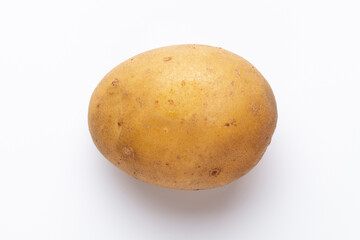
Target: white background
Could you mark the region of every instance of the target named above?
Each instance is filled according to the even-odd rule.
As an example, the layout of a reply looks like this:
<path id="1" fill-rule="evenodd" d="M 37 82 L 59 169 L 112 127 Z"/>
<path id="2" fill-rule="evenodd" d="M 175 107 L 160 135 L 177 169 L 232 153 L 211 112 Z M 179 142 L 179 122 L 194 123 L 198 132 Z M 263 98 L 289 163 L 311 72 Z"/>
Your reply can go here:
<path id="1" fill-rule="evenodd" d="M 0 239 L 207 239 L 327 239 L 360 239 L 360 153 L 360 46 L 360 7 L 357 1 L 291 1 L 287 0 L 239 1 L 40 1 L 1 1 L 0 6 Z M 134 55 L 153 48 L 182 43 L 195 43 L 219 46 L 242 56 L 255 65 L 271 84 L 277 100 L 279 116 L 278 125 L 271 144 L 261 162 L 248 175 L 229 185 L 217 189 L 202 191 L 177 191 L 152 186 L 134 179 L 116 168 L 98 152 L 89 135 L 87 124 L 88 103 L 93 90 L 104 75 L 116 65 Z"/>

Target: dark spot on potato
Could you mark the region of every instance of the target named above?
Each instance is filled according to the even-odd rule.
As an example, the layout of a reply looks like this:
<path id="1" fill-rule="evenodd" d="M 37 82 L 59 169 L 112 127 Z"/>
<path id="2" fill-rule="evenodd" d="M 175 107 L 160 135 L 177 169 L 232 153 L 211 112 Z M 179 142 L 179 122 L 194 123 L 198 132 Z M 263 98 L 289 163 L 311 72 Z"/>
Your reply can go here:
<path id="1" fill-rule="evenodd" d="M 179 160 L 182 158 L 179 156 L 175 157 Z"/>
<path id="2" fill-rule="evenodd" d="M 201 189 L 199 189 L 194 189 L 194 191 L 197 191 Z"/>
<path id="3" fill-rule="evenodd" d="M 129 146 L 125 146 L 124 148 L 123 146 L 122 152 L 124 157 L 130 159 L 135 160 L 135 151 Z"/>
<path id="4" fill-rule="evenodd" d="M 229 127 L 231 125 L 228 123 L 226 123 L 225 126 Z"/>
<path id="5" fill-rule="evenodd" d="M 171 99 L 168 100 L 169 104 L 173 105 L 174 103 L 175 102 Z"/>
<path id="6" fill-rule="evenodd" d="M 160 102 L 157 100 L 155 100 L 155 104 L 158 104 Z"/>
<path id="7" fill-rule="evenodd" d="M 232 127 L 233 126 L 237 126 L 236 121 L 234 118 L 231 122 Z"/>
<path id="8" fill-rule="evenodd" d="M 114 87 L 115 87 L 119 84 L 119 80 L 118 79 L 114 79 L 116 80 L 112 81 L 111 85 Z"/>
<path id="9" fill-rule="evenodd" d="M 221 169 L 217 168 L 212 169 L 209 173 L 211 174 L 209 175 L 215 177 L 219 175 L 221 171 Z"/>
<path id="10" fill-rule="evenodd" d="M 131 64 L 134 60 L 134 58 L 131 58 L 130 60 Z"/>
<path id="11" fill-rule="evenodd" d="M 218 49 L 223 49 L 220 47 L 218 47 Z"/>
<path id="12" fill-rule="evenodd" d="M 268 145 L 271 143 L 271 137 L 270 136 L 266 136 L 266 138 L 265 138 Z"/>
<path id="13" fill-rule="evenodd" d="M 164 61 L 166 62 L 172 60 L 172 57 L 164 57 L 163 60 Z"/>
<path id="14" fill-rule="evenodd" d="M 208 119 L 207 117 L 204 117 L 204 118 L 205 123 Z"/>
<path id="15" fill-rule="evenodd" d="M 167 162 L 164 164 L 167 166 L 169 166 L 169 163 Z"/>
<path id="16" fill-rule="evenodd" d="M 185 86 L 186 84 L 187 83 L 183 80 L 182 82 L 181 80 L 181 86 Z"/>
<path id="17" fill-rule="evenodd" d="M 251 107 L 253 110 L 253 111 L 257 112 L 258 111 L 258 107 L 256 105 L 252 104 Z"/>
<path id="18" fill-rule="evenodd" d="M 133 174 L 136 175 L 136 171 L 134 171 Z"/>
<path id="19" fill-rule="evenodd" d="M 197 168 L 201 168 L 200 164 L 198 167 L 197 165 Z"/>
<path id="20" fill-rule="evenodd" d="M 97 103 L 96 108 L 99 108 L 100 106 L 100 104 L 98 104 Z"/>
<path id="21" fill-rule="evenodd" d="M 122 125 L 122 121 L 118 121 L 117 124 L 120 128 Z"/>

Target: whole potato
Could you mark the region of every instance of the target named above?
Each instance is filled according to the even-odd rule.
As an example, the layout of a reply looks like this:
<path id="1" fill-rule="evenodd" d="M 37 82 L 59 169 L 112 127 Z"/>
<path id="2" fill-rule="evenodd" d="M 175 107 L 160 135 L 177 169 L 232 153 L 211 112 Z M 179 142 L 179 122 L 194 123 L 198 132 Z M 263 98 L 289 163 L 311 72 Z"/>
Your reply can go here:
<path id="1" fill-rule="evenodd" d="M 212 188 L 230 183 L 245 174 L 258 163 L 270 142 L 277 123 L 277 109 L 273 92 L 265 79 L 249 62 L 237 55 L 220 48 L 202 45 L 176 45 L 156 49 L 140 54 L 118 65 L 105 76 L 93 92 L 89 107 L 88 119 L 90 132 L 96 146 L 105 157 L 125 172 L 145 182 L 169 188 L 194 190 Z"/>

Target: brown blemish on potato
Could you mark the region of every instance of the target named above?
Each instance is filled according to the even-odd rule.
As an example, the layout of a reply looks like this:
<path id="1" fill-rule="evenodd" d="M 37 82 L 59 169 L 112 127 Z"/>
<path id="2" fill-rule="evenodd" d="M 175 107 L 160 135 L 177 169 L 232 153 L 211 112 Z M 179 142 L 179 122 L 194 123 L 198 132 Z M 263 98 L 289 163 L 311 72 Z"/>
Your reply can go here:
<path id="1" fill-rule="evenodd" d="M 208 106 L 208 103 L 204 103 L 203 106 L 206 107 Z"/>
<path id="2" fill-rule="evenodd" d="M 119 84 L 119 80 L 118 79 L 114 79 L 116 80 L 112 81 L 111 85 L 114 87 L 115 87 Z"/>
<path id="3" fill-rule="evenodd" d="M 122 121 L 118 121 L 117 124 L 120 128 L 121 127 L 123 123 Z"/>
<path id="4" fill-rule="evenodd" d="M 237 126 L 236 120 L 234 119 L 233 118 L 230 122 L 224 124 L 226 125 L 223 125 L 227 127 L 232 126 Z"/>
<path id="5" fill-rule="evenodd" d="M 167 166 L 169 166 L 169 163 L 167 162 L 164 164 Z"/>
<path id="6" fill-rule="evenodd" d="M 169 104 L 173 105 L 174 103 L 175 102 L 171 99 L 168 100 Z"/>
<path id="7" fill-rule="evenodd" d="M 164 133 L 168 133 L 168 131 L 169 131 L 167 127 L 164 127 L 163 129 Z"/>
<path id="8" fill-rule="evenodd" d="M 182 158 L 179 156 L 175 157 L 179 160 Z"/>
<path id="9" fill-rule="evenodd" d="M 155 100 L 155 104 L 158 104 L 160 102 L 157 100 Z"/>
<path id="10" fill-rule="evenodd" d="M 216 177 L 220 174 L 221 170 L 220 168 L 215 168 L 213 169 L 209 172 L 209 174 L 210 176 L 215 177 Z"/>
<path id="11" fill-rule="evenodd" d="M 233 126 L 237 126 L 236 121 L 237 120 L 233 119 L 230 124 Z"/>
<path id="12" fill-rule="evenodd" d="M 267 143 L 267 145 L 270 145 L 271 141 L 271 137 L 270 136 L 266 136 L 265 139 Z"/>
<path id="13" fill-rule="evenodd" d="M 134 60 L 134 58 L 131 58 L 130 60 L 131 64 Z"/>
<path id="14" fill-rule="evenodd" d="M 163 60 L 164 61 L 166 62 L 172 60 L 172 57 L 164 57 Z"/>
<path id="15" fill-rule="evenodd" d="M 258 111 L 258 107 L 254 104 L 252 104 L 251 107 L 253 111 L 257 112 Z"/>
<path id="16" fill-rule="evenodd" d="M 126 146 L 122 148 L 122 152 L 124 157 L 127 159 L 135 160 L 135 152 L 131 147 L 126 145 Z"/>
<path id="17" fill-rule="evenodd" d="M 200 164 L 198 167 L 197 165 L 197 168 L 201 168 Z"/>
<path id="18" fill-rule="evenodd" d="M 182 82 L 181 80 L 181 86 L 185 86 L 186 84 L 187 83 L 183 80 Z"/>
<path id="19" fill-rule="evenodd" d="M 100 108 L 100 104 L 98 104 L 97 103 L 96 108 Z"/>

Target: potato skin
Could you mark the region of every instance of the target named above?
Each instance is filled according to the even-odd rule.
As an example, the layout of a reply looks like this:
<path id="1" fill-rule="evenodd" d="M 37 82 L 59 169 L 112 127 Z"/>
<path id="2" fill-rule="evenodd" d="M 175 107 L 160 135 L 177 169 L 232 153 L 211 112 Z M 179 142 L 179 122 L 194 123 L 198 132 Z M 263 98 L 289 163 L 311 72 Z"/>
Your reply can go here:
<path id="1" fill-rule="evenodd" d="M 273 92 L 265 79 L 249 62 L 235 54 L 220 48 L 202 45 L 189 45 L 171 46 L 155 49 L 138 55 L 118 65 L 105 76 L 93 92 L 90 102 L 88 117 L 89 129 L 95 145 L 106 158 L 125 172 L 145 182 L 169 188 L 192 190 L 213 188 L 230 183 L 245 174 L 258 163 L 270 142 L 277 123 L 277 109 Z"/>

